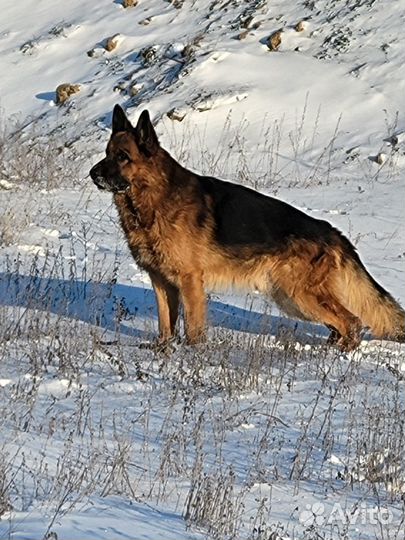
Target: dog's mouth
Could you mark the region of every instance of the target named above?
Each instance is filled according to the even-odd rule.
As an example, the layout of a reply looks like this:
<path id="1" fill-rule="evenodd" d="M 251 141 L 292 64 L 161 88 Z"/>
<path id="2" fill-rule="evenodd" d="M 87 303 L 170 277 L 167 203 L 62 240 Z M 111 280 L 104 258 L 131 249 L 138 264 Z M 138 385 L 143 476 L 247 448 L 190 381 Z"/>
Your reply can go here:
<path id="1" fill-rule="evenodd" d="M 108 188 L 108 187 L 103 176 L 98 176 L 92 179 L 97 188 L 101 190 L 107 190 Z"/>
<path id="2" fill-rule="evenodd" d="M 108 191 L 114 193 L 123 193 L 129 190 L 130 184 L 123 179 L 119 179 L 119 180 L 113 183 L 107 181 L 105 177 L 101 176 L 96 176 L 93 180 L 94 184 L 96 185 L 98 189 Z"/>

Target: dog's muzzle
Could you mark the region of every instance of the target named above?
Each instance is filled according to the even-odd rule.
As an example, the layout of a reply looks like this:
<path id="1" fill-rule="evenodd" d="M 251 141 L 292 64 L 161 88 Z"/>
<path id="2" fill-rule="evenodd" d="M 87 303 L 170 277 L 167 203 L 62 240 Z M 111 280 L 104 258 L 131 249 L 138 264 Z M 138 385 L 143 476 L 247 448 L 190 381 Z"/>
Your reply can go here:
<path id="1" fill-rule="evenodd" d="M 89 174 L 93 181 L 96 186 L 101 190 L 105 190 L 114 193 L 120 193 L 124 192 L 128 190 L 130 186 L 128 182 L 122 177 L 115 178 L 112 180 L 106 178 L 102 173 L 98 164 L 91 169 Z"/>
<path id="2" fill-rule="evenodd" d="M 108 185 L 107 185 L 105 180 L 104 177 L 100 176 L 96 176 L 98 177 L 93 178 L 93 181 L 96 186 L 101 190 L 108 190 Z"/>

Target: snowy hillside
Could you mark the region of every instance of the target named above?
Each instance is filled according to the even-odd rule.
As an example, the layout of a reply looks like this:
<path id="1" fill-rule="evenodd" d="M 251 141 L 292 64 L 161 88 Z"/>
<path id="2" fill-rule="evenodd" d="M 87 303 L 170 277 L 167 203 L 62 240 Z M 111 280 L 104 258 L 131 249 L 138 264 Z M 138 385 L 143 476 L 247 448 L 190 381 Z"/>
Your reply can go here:
<path id="1" fill-rule="evenodd" d="M 405 251 L 405 62 L 405 0 L 337 0 L 152 0 L 99 2 L 32 0 L 16 3 L 0 0 L 0 366 L 0 539 L 96 539 L 244 538 L 252 540 L 299 539 L 404 539 L 405 446 L 405 346 L 364 340 L 360 351 L 346 356 L 325 346 L 326 329 L 282 318 L 275 308 L 256 294 L 211 296 L 209 343 L 195 350 L 179 343 L 169 356 L 141 347 L 157 334 L 156 304 L 147 275 L 136 267 L 125 244 L 109 194 L 97 191 L 87 172 L 104 152 L 110 132 L 112 106 L 120 102 L 135 123 L 141 111 L 148 108 L 163 146 L 183 164 L 199 172 L 233 180 L 277 196 L 337 226 L 352 240 L 372 275 L 404 305 Z"/>

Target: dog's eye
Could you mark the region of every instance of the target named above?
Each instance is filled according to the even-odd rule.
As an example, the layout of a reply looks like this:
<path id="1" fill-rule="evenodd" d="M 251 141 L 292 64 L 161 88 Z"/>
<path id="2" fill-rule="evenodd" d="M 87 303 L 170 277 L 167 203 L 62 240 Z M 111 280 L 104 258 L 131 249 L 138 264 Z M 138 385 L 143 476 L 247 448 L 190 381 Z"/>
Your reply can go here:
<path id="1" fill-rule="evenodd" d="M 117 157 L 118 161 L 122 162 L 126 162 L 130 161 L 130 159 L 127 153 L 123 151 L 119 151 L 119 154 L 118 152 Z"/>

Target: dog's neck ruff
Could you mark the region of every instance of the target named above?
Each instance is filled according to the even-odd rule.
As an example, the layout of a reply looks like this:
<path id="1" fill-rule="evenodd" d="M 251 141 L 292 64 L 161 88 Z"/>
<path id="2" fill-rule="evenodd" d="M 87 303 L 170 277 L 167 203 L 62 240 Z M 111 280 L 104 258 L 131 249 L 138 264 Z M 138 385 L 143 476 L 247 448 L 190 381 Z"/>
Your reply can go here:
<path id="1" fill-rule="evenodd" d="M 115 203 L 119 212 L 124 220 L 129 220 L 130 222 L 131 229 L 138 229 L 143 228 L 139 211 L 134 204 L 130 196 L 125 191 L 120 193 L 116 193 L 114 196 Z"/>
<path id="2" fill-rule="evenodd" d="M 140 215 L 139 211 L 135 206 L 131 198 L 127 193 L 125 196 L 128 210 L 134 220 L 134 224 L 137 229 L 141 227 Z"/>

